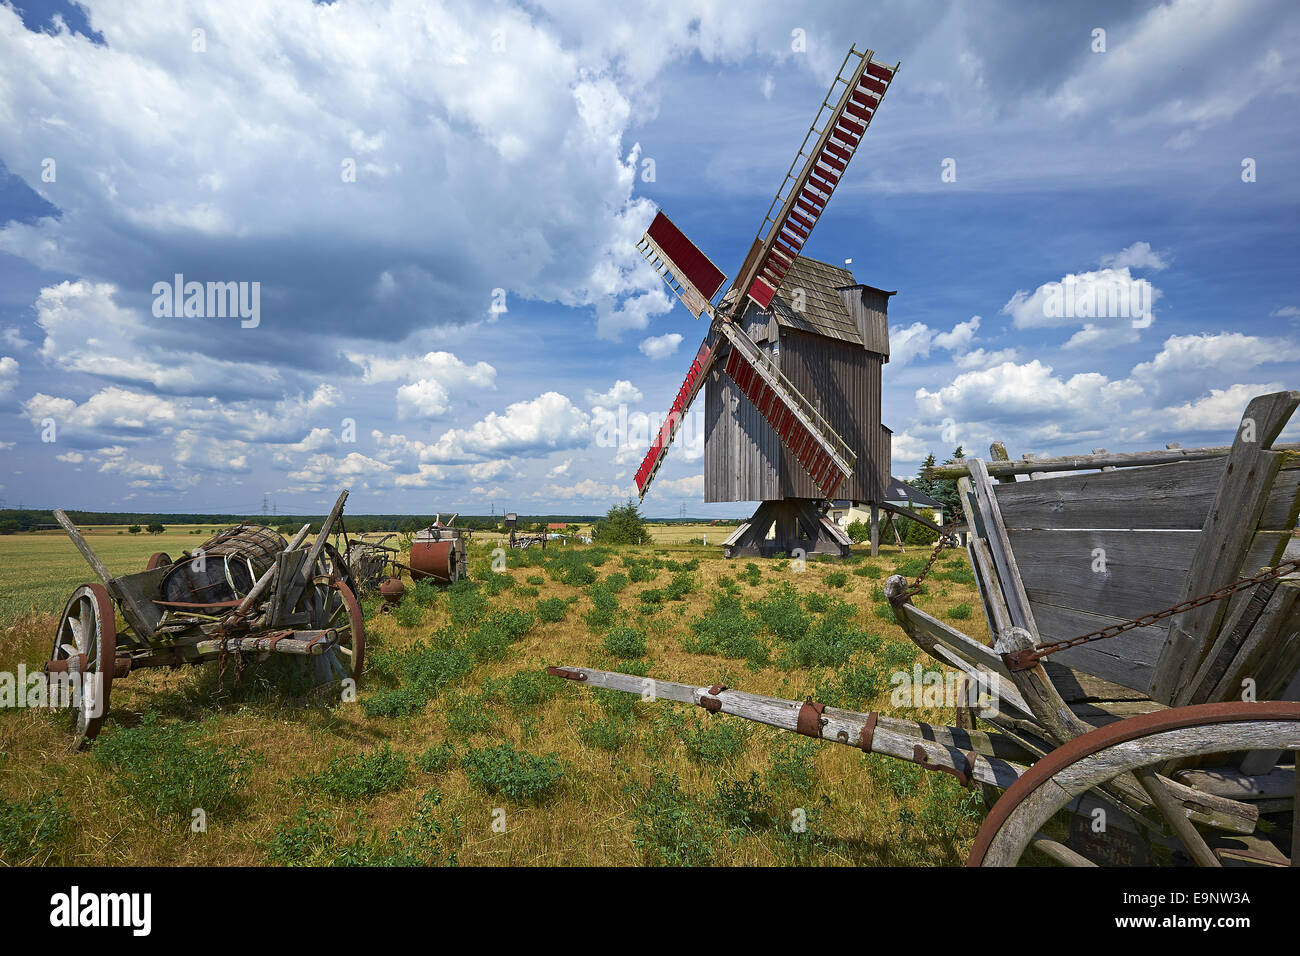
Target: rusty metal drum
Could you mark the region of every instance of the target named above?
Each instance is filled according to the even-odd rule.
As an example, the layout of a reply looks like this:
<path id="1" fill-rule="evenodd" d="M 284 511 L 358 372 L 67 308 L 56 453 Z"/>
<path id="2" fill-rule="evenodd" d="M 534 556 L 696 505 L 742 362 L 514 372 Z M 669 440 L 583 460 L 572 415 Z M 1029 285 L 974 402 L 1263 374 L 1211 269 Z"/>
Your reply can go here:
<path id="1" fill-rule="evenodd" d="M 410 566 L 413 580 L 418 581 L 427 579 L 442 583 L 453 583 L 465 576 L 465 544 L 463 536 L 459 529 L 435 525 L 420 532 L 411 544 Z"/>

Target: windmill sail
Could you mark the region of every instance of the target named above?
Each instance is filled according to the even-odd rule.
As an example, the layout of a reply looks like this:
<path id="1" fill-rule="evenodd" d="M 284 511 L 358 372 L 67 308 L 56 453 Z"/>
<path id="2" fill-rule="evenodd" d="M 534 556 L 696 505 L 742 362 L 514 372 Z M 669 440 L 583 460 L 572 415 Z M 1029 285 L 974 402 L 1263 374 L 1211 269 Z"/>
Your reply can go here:
<path id="1" fill-rule="evenodd" d="M 791 264 L 805 243 L 851 159 L 897 69 L 871 61 L 872 51 L 861 52 L 851 48 L 782 184 L 767 213 L 754 247 L 736 282 L 759 307 L 767 309 Z M 857 56 L 856 66 L 849 66 Z"/>
<path id="2" fill-rule="evenodd" d="M 725 280 L 725 275 L 662 212 L 658 213 L 636 247 L 698 320 L 703 311 L 711 311 L 710 302 Z"/>
<path id="3" fill-rule="evenodd" d="M 768 358 L 744 333 L 728 323 L 721 323 L 720 328 L 732 346 L 723 370 L 750 400 L 809 475 L 823 497 L 831 499 L 843 480 L 852 476 L 856 465 L 856 455 L 801 393 L 773 366 Z"/>
<path id="4" fill-rule="evenodd" d="M 674 400 L 668 416 L 656 436 L 635 475 L 640 499 L 644 499 L 650 484 L 666 457 L 669 447 L 715 360 L 721 339 L 715 336 L 711 336 L 702 343 Z"/>

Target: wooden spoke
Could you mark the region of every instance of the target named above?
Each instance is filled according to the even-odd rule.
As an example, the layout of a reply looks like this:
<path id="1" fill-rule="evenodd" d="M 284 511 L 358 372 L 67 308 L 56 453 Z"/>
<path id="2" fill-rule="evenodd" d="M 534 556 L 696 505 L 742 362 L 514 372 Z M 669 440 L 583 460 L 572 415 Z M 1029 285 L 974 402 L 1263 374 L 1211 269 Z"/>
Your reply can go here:
<path id="1" fill-rule="evenodd" d="M 115 605 L 107 589 L 99 582 L 80 586 L 68 600 L 57 627 L 49 662 L 69 675 L 69 684 L 75 678 L 79 694 L 74 729 L 74 747 L 79 748 L 98 735 L 107 713 L 116 655 Z"/>
<path id="2" fill-rule="evenodd" d="M 1176 759 L 1245 750 L 1300 750 L 1300 704 L 1285 702 L 1238 702 L 1173 708 L 1122 720 L 1078 737 L 1039 760 L 1011 786 L 993 808 L 976 837 L 967 865 L 1000 866 L 1014 865 L 1045 823 L 1058 811 L 1086 793 L 1130 771 L 1142 771 Z M 1194 831 L 1175 800 L 1163 800 L 1168 783 L 1156 775 L 1139 773 L 1139 778 L 1154 784 L 1153 798 L 1196 863 L 1213 866 L 1217 862 L 1203 837 Z"/>

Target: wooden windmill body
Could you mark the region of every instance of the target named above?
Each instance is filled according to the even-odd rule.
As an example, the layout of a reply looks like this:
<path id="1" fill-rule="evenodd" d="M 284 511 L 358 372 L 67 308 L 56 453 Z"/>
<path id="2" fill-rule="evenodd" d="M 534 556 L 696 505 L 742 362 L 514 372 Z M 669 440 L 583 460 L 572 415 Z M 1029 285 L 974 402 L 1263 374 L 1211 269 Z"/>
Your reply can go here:
<path id="1" fill-rule="evenodd" d="M 888 292 L 856 283 L 848 270 L 801 256 L 795 260 L 767 310 L 752 302 L 736 323 L 827 422 L 856 458 L 856 466 L 835 491 L 835 497 L 866 503 L 884 502 L 891 471 L 891 434 L 881 421 L 882 372 L 888 357 Z M 801 549 L 806 553 L 844 554 L 849 542 L 838 525 L 821 519 L 823 495 L 799 460 L 745 392 L 716 364 L 705 382 L 704 496 L 707 502 L 760 501 L 757 513 L 723 547 L 733 554 L 766 554 Z"/>
<path id="2" fill-rule="evenodd" d="M 881 421 L 881 375 L 888 356 L 888 292 L 858 283 L 849 271 L 802 255 L 800 251 L 859 144 L 897 68 L 874 62 L 871 51 L 850 50 L 771 206 L 733 285 L 714 305 L 726 277 L 661 211 L 637 247 L 696 318 L 706 313 L 712 321 L 665 422 L 637 472 L 636 481 L 643 500 L 683 418 L 702 388 L 705 392 L 705 499 L 710 502 L 759 501 L 758 511 L 724 543 L 724 555 L 790 553 L 848 554 L 849 538 L 824 513 L 824 506 L 837 496 L 874 504 L 883 502 L 890 475 L 890 434 Z"/>

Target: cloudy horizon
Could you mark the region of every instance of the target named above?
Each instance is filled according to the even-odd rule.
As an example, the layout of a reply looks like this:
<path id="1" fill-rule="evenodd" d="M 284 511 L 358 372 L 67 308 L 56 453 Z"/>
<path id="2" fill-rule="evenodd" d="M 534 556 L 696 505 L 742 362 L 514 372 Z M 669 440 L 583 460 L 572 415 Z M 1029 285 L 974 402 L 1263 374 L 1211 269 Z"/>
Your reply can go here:
<path id="1" fill-rule="evenodd" d="M 280 513 L 319 513 L 348 485 L 352 513 L 600 513 L 636 494 L 632 476 L 706 329 L 678 305 L 633 246 L 659 207 L 732 276 L 851 41 L 902 67 L 805 253 L 850 268 L 859 282 L 890 290 L 891 361 L 885 368 L 883 419 L 894 432 L 894 474 L 912 476 L 923 458 L 1004 441 L 1013 455 L 1227 444 L 1249 398 L 1300 383 L 1296 55 L 1300 9 L 1282 2 L 1071 3 L 1042 8 L 1010 3 L 795 4 L 645 1 L 610 16 L 608 3 L 406 2 L 0 2 L 0 446 L 3 507 L 258 513 L 265 495 Z M 702 437 L 694 426 L 679 439 L 643 505 L 648 516 L 743 516 L 752 506 L 703 503 Z M 1133 291 L 1144 310 L 1109 318 L 1054 305 L 1062 289 L 1074 296 Z M 188 283 L 200 283 L 203 315 L 185 315 Z"/>

